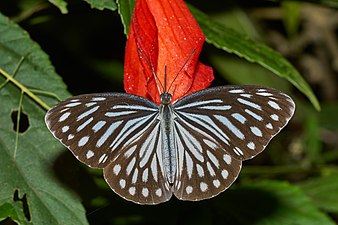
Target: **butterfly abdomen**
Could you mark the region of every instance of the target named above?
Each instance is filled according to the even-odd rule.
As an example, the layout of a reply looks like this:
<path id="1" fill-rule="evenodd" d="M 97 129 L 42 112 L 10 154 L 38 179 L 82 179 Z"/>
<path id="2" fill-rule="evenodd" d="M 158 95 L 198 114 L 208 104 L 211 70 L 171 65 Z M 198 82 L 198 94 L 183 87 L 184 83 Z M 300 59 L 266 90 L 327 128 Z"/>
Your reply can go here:
<path id="1" fill-rule="evenodd" d="M 173 114 L 172 105 L 170 104 L 162 104 L 160 108 L 160 116 L 161 136 L 162 146 L 164 166 L 166 176 L 169 183 L 172 184 L 174 183 L 174 179 L 176 174 L 176 152 L 174 146 L 175 146 L 174 141 L 174 129 Z"/>

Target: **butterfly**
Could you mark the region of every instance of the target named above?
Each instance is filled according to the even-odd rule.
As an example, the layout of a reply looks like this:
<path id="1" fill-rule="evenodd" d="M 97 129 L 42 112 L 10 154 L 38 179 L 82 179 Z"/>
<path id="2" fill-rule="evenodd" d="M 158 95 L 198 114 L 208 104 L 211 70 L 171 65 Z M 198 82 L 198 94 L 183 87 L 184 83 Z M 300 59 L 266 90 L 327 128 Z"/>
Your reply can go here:
<path id="1" fill-rule="evenodd" d="M 133 202 L 141 204 L 156 204 L 167 201 L 174 195 L 179 199 L 193 201 L 211 198 L 226 190 L 237 178 L 241 169 L 242 161 L 252 158 L 264 150 L 269 142 L 289 121 L 295 111 L 295 104 L 289 96 L 277 90 L 268 87 L 250 86 L 221 86 L 198 91 L 171 103 L 172 95 L 165 91 L 161 94 L 161 104 L 157 105 L 145 98 L 130 94 L 120 93 L 108 93 L 88 94 L 72 97 L 59 103 L 48 111 L 45 117 L 46 125 L 56 138 L 74 154 L 76 158 L 90 167 L 103 169 L 105 179 L 113 191 L 122 197 Z"/>

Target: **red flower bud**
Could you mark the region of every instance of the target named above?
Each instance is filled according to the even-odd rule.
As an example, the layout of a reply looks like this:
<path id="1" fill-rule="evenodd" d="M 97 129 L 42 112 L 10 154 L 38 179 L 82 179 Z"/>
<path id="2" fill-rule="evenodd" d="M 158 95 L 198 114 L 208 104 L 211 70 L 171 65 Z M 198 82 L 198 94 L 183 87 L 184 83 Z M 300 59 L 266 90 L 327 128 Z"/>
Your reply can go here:
<path id="1" fill-rule="evenodd" d="M 212 68 L 199 62 L 198 58 L 205 40 L 205 37 L 199 26 L 187 7 L 182 0 L 137 0 L 132 19 L 126 49 L 124 72 L 124 85 L 127 93 L 134 94 L 145 97 L 157 103 L 161 103 L 159 97 L 162 92 L 167 91 L 173 95 L 173 102 L 178 99 L 188 94 L 208 87 L 214 78 Z M 166 82 L 164 80 L 165 66 L 166 68 Z M 164 90 L 158 82 L 165 86 Z M 157 79 L 152 72 L 152 68 L 157 77 Z"/>

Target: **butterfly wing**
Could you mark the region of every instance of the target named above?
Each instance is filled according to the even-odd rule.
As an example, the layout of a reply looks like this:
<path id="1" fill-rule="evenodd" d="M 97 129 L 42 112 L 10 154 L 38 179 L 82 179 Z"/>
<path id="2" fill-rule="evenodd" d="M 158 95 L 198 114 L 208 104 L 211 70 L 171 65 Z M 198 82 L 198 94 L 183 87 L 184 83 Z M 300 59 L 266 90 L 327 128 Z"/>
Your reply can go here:
<path id="1" fill-rule="evenodd" d="M 91 167 L 100 168 L 104 168 L 104 175 L 107 182 L 114 191 L 121 196 L 129 200 L 140 203 L 151 204 L 162 202 L 168 200 L 172 194 L 167 181 L 164 177 L 161 150 L 159 138 L 160 133 L 158 115 L 159 106 L 144 98 L 132 95 L 119 93 L 101 93 L 76 96 L 68 99 L 55 106 L 47 112 L 45 119 L 47 126 L 56 138 L 60 140 L 80 161 Z"/>
<path id="2" fill-rule="evenodd" d="M 294 113 L 295 105 L 290 97 L 274 89 L 255 86 L 226 86 L 206 89 L 192 94 L 176 102 L 173 106 L 175 113 L 175 134 L 178 164 L 174 193 L 179 199 L 196 200 L 209 198 L 225 190 L 236 179 L 241 168 L 241 161 L 249 159 L 262 152 L 271 139 L 286 125 Z"/>

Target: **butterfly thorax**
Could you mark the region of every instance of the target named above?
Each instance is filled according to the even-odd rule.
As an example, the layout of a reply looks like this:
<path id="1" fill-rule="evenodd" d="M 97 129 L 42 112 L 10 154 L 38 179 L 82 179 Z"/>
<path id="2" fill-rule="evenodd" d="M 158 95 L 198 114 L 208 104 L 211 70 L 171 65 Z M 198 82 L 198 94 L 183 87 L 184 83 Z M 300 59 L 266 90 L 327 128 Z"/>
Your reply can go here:
<path id="1" fill-rule="evenodd" d="M 174 116 L 173 109 L 171 103 L 172 96 L 169 92 L 165 92 L 160 95 L 161 103 L 160 109 L 159 113 L 161 126 L 161 130 L 162 152 L 164 164 L 165 172 L 167 179 L 170 184 L 173 184 L 176 171 L 176 152 L 174 146 L 175 146 L 174 141 Z"/>

